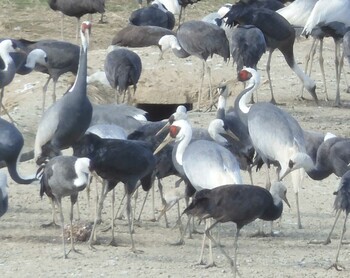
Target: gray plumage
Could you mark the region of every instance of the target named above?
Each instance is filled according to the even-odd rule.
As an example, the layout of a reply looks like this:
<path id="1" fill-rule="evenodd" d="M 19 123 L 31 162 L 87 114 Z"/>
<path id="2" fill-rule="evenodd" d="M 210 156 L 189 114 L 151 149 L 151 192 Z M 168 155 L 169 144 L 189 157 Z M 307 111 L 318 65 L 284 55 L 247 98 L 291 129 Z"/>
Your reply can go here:
<path id="1" fill-rule="evenodd" d="M 24 140 L 23 136 L 19 130 L 17 129 L 15 125 L 4 120 L 0 118 L 0 161 L 4 161 L 8 169 L 8 171 L 11 177 L 16 183 L 23 184 L 29 184 L 35 181 L 35 177 L 21 177 L 18 172 L 17 168 L 17 164 L 22 150 L 24 145 Z"/>
<path id="2" fill-rule="evenodd" d="M 109 82 L 112 88 L 118 90 L 119 94 L 124 94 L 124 99 L 129 86 L 133 86 L 134 92 L 135 93 L 137 87 L 136 85 L 141 75 L 142 69 L 142 63 L 140 57 L 134 52 L 125 48 L 117 48 L 108 53 L 105 62 L 104 67 L 107 79 Z M 129 94 L 128 98 L 132 97 Z"/>
<path id="3" fill-rule="evenodd" d="M 265 39 L 263 34 L 259 29 L 252 25 L 238 25 L 237 28 L 234 28 L 231 33 L 230 31 L 228 39 L 230 43 L 230 51 L 232 56 L 233 62 L 237 64 L 237 72 L 241 70 L 244 66 L 256 69 L 261 56 L 265 53 L 266 49 L 266 44 Z"/>
<path id="4" fill-rule="evenodd" d="M 344 58 L 345 56 L 347 60 L 350 65 L 350 31 L 349 31 L 345 33 L 343 39 L 343 48 Z"/>
<path id="5" fill-rule="evenodd" d="M 64 223 L 64 219 L 62 211 L 62 206 L 61 201 L 63 197 L 70 196 L 71 200 L 70 220 L 71 236 L 71 245 L 72 251 L 75 251 L 74 247 L 73 230 L 72 221 L 73 223 L 73 207 L 77 200 L 79 192 L 85 189 L 88 181 L 90 162 L 89 158 L 78 158 L 71 156 L 58 156 L 53 158 L 43 165 L 38 170 L 38 176 L 40 179 L 41 188 L 40 189 L 40 194 L 41 198 L 45 194 L 54 201 L 55 201 L 58 206 L 60 211 L 62 230 L 62 235 L 64 258 L 68 258 L 65 249 Z"/>
<path id="6" fill-rule="evenodd" d="M 319 147 L 317 151 L 316 162 L 313 168 L 309 169 L 306 171 L 310 178 L 317 180 L 321 180 L 327 177 L 333 173 L 337 176 L 341 177 L 350 169 L 349 165 L 350 161 L 350 139 L 346 138 L 336 137 L 335 138 L 331 138 L 323 142 Z"/>
<path id="7" fill-rule="evenodd" d="M 240 115 L 241 119 L 247 121 L 248 130 L 255 150 L 267 165 L 277 162 L 278 168 L 278 179 L 281 180 L 290 172 L 293 176 L 293 185 L 297 201 L 298 221 L 298 227 L 301 228 L 300 212 L 298 203 L 298 192 L 301 180 L 301 172 L 296 170 L 303 168 L 307 171 L 313 167 L 312 159 L 307 154 L 305 150 L 305 141 L 303 131 L 298 123 L 291 115 L 270 103 L 257 103 L 248 107 L 248 102 L 252 94 L 256 89 L 259 84 L 260 77 L 257 71 L 251 68 L 245 68 L 239 74 L 239 79 L 247 83 L 246 88 L 238 95 L 236 100 L 239 104 L 239 108 L 243 114 L 245 114 L 246 119 Z"/>
<path id="8" fill-rule="evenodd" d="M 132 12 L 129 18 L 129 22 L 134 25 L 141 26 L 157 26 L 165 28 L 172 30 L 175 25 L 175 17 L 171 12 L 167 11 L 165 7 L 159 3 L 157 4 L 153 4 L 147 7 L 141 8 L 136 10 Z"/>
<path id="9" fill-rule="evenodd" d="M 82 43 L 79 60 L 79 68 L 75 82 L 71 89 L 58 101 L 51 106 L 44 114 L 39 124 L 35 140 L 34 153 L 37 164 L 39 165 L 48 157 L 52 157 L 60 154 L 60 151 L 69 147 L 85 133 L 90 124 L 92 115 L 92 106 L 87 96 L 87 54 L 89 38 L 89 34 L 91 26 L 90 22 L 83 22 L 82 25 L 81 35 Z"/>
<path id="10" fill-rule="evenodd" d="M 0 217 L 1 217 L 7 212 L 8 208 L 8 197 L 7 186 L 8 188 L 7 181 L 7 177 L 6 173 L 2 170 L 0 172 Z"/>
<path id="11" fill-rule="evenodd" d="M 111 44 L 126 47 L 138 47 L 159 46 L 159 39 L 165 35 L 174 35 L 176 33 L 166 28 L 155 26 L 138 26 L 130 24 L 129 25 L 120 30 L 114 37 Z"/>
<path id="12" fill-rule="evenodd" d="M 22 43 L 26 45 L 28 52 L 36 49 L 40 49 L 44 51 L 47 55 L 47 64 L 37 64 L 34 69 L 38 71 L 49 75 L 48 79 L 45 84 L 43 88 L 43 99 L 42 110 L 44 113 L 45 107 L 45 102 L 48 85 L 52 78 L 53 84 L 53 88 L 52 99 L 54 103 L 56 100 L 56 85 L 61 75 L 70 72 L 75 75 L 76 75 L 78 71 L 79 61 L 79 54 L 80 50 L 79 46 L 68 42 L 63 41 L 51 40 L 31 41 L 21 40 Z"/>
<path id="13" fill-rule="evenodd" d="M 274 98 L 272 85 L 270 75 L 270 65 L 272 53 L 275 49 L 279 49 L 282 53 L 288 65 L 296 74 L 317 103 L 316 87 L 315 82 L 307 75 L 303 72 L 295 61 L 294 54 L 295 30 L 285 18 L 277 13 L 275 11 L 263 8 L 256 8 L 248 3 L 241 1 L 240 2 L 232 6 L 229 12 L 224 17 L 224 21 L 226 18 L 226 24 L 232 26 L 237 24 L 246 25 L 253 25 L 260 29 L 264 35 L 267 47 L 269 51 L 269 55 L 266 69 L 269 81 L 271 94 L 271 102 L 276 103 Z"/>
<path id="14" fill-rule="evenodd" d="M 92 133 L 97 135 L 101 138 L 116 139 L 127 139 L 127 134 L 125 130 L 121 127 L 114 124 L 97 124 L 99 125 L 94 125 L 89 127 L 86 132 L 87 133 Z"/>

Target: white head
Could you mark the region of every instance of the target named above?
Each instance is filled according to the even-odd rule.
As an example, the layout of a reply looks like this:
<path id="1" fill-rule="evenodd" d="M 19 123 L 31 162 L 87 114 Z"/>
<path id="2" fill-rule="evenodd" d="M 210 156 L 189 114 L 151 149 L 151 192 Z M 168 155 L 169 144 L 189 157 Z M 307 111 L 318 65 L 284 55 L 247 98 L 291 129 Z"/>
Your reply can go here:
<path id="1" fill-rule="evenodd" d="M 276 205 L 277 205 L 282 201 L 283 199 L 290 208 L 290 205 L 286 196 L 287 192 L 287 189 L 285 185 L 281 182 L 276 182 L 271 185 L 270 192 L 273 198 L 275 206 Z"/>
<path id="2" fill-rule="evenodd" d="M 208 128 L 208 132 L 212 139 L 218 143 L 221 144 L 225 144 L 229 142 L 220 134 L 225 134 L 226 132 L 225 128 L 224 127 L 224 123 L 222 119 L 215 119 L 211 121 Z"/>
<path id="3" fill-rule="evenodd" d="M 176 36 L 172 35 L 163 35 L 165 36 L 161 37 L 158 43 L 162 51 L 163 52 L 164 52 L 169 49 L 174 49 L 181 50 L 181 47 Z"/>
<path id="4" fill-rule="evenodd" d="M 83 21 L 81 25 L 81 29 L 80 33 L 81 37 L 82 45 L 85 51 L 86 51 L 89 45 L 89 38 L 91 31 L 91 23 L 88 21 Z"/>
<path id="5" fill-rule="evenodd" d="M 36 63 L 40 64 L 41 65 L 46 65 L 47 63 L 47 55 L 45 51 L 41 49 L 34 49 L 28 54 L 27 59 L 26 66 L 33 67 L 34 67 Z"/>
<path id="6" fill-rule="evenodd" d="M 7 39 L 0 42 L 0 56 L 5 55 L 11 52 L 16 52 L 16 48 L 17 48 L 16 44 L 15 44 L 9 39 Z"/>
<path id="7" fill-rule="evenodd" d="M 233 5 L 228 3 L 226 4 L 220 8 L 217 12 L 220 17 L 221 18 L 227 14 L 230 10 L 232 6 Z"/>
<path id="8" fill-rule="evenodd" d="M 329 132 L 328 131 L 324 137 L 324 141 L 326 141 L 332 138 L 338 137 L 334 134 Z"/>
<path id="9" fill-rule="evenodd" d="M 260 84 L 260 75 L 258 71 L 252 68 L 248 67 L 243 67 L 243 68 L 239 73 L 239 80 L 241 81 L 245 81 L 246 83 L 246 88 L 253 86 L 258 87 Z"/>
<path id="10" fill-rule="evenodd" d="M 308 154 L 302 152 L 298 152 L 293 155 L 292 156 L 289 161 L 288 164 L 287 168 L 283 167 L 282 168 L 280 174 L 280 180 L 281 180 L 288 174 L 292 171 L 293 171 L 297 169 L 303 168 L 307 171 L 313 169 L 314 165 L 313 161 L 312 160 Z"/>

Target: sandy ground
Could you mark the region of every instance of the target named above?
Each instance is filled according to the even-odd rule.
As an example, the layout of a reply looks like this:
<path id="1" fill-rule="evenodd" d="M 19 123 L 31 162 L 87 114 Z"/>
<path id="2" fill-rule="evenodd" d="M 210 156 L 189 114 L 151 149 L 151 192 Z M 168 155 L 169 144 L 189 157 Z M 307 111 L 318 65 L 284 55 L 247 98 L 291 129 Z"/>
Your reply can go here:
<path id="1" fill-rule="evenodd" d="M 218 266 L 207 269 L 196 264 L 199 256 L 202 235 L 196 234 L 182 246 L 171 246 L 178 238 L 178 232 L 176 228 L 166 228 L 163 218 L 158 222 L 152 222 L 151 201 L 147 202 L 139 224 L 135 228 L 134 240 L 137 248 L 144 252 L 136 254 L 130 252 L 130 241 L 126 219 L 118 220 L 116 226 L 116 237 L 119 247 L 109 246 L 110 232 L 101 232 L 110 222 L 110 197 L 106 199 L 102 227 L 97 231 L 101 244 L 92 252 L 87 244 L 79 242 L 76 246 L 82 254 L 71 253 L 66 261 L 62 259 L 61 233 L 59 229 L 45 229 L 40 226 L 51 219 L 51 208 L 47 198 L 40 199 L 38 182 L 31 185 L 19 185 L 9 180 L 9 212 L 0 219 L 0 277 L 29 277 L 33 275 L 40 277 L 67 277 L 71 276 L 98 277 L 230 277 L 232 273 L 226 260 L 216 247 L 213 252 Z M 334 219 L 332 206 L 334 198 L 332 194 L 340 180 L 333 175 L 323 181 L 319 182 L 306 178 L 300 190 L 303 229 L 297 229 L 295 204 L 290 177 L 285 180 L 289 190 L 288 197 L 293 208 L 284 210 L 282 221 L 274 227 L 280 232 L 277 237 L 255 238 L 250 237 L 258 228 L 259 223 L 253 223 L 243 228 L 239 242 L 238 266 L 241 277 L 349 277 L 350 261 L 350 250 L 347 244 L 341 249 L 340 262 L 347 268 L 342 272 L 327 269 L 334 260 L 341 228 L 340 224 L 336 227 L 331 245 L 309 245 L 311 239 L 321 240 L 326 238 Z M 319 106 L 315 105 L 308 93 L 304 94 L 310 101 L 300 101 L 296 98 L 300 91 L 300 82 L 288 67 L 279 52 L 274 53 L 271 72 L 277 101 L 286 105 L 282 107 L 297 118 L 303 128 L 323 132 L 332 132 L 338 135 L 349 136 L 349 118 L 348 105 L 350 97 L 346 92 L 344 79 L 341 84 L 341 96 L 345 106 L 334 109 L 332 101 L 335 97 L 335 79 L 333 59 L 333 42 L 327 39 L 324 50 L 327 79 L 327 86 L 331 101 L 325 102 L 319 67 L 316 63 L 312 75 L 318 85 Z M 171 104 L 186 94 L 188 100 L 195 99 L 199 84 L 200 62 L 195 58 L 181 60 L 168 53 L 158 62 L 158 49 L 150 48 L 134 49 L 142 57 L 143 70 L 137 93 L 137 102 L 146 102 L 155 98 Z M 0 13 L 0 32 L 3 37 L 22 37 L 34 40 L 48 38 L 60 39 L 60 16 L 34 1 L 30 4 L 18 7 L 5 1 L 0 6 L 5 13 Z M 5 91 L 5 104 L 25 138 L 27 151 L 32 148 L 36 130 L 41 114 L 42 87 L 47 77 L 39 73 L 33 73 L 27 76 L 17 76 L 13 82 Z M 102 70 L 107 47 L 115 31 L 126 25 L 129 12 L 137 6 L 125 0 L 108 2 L 107 25 L 94 24 L 91 48 L 89 55 L 89 73 Z M 212 66 L 214 85 L 235 76 L 231 63 L 226 64 L 218 56 L 209 61 Z M 93 102 L 113 102 L 113 92 L 101 86 L 89 86 L 89 94 Z M 206 1 L 187 10 L 187 18 L 200 18 L 211 11 L 215 11 L 219 5 Z M 221 241 L 232 255 L 235 226 L 229 223 L 224 225 L 220 232 Z M 205 127 L 215 116 L 215 112 L 191 112 L 190 117 L 193 125 Z M 93 219 L 93 204 L 89 210 L 86 194 L 82 193 L 80 197 L 80 222 L 85 223 Z M 304 68 L 304 58 L 311 44 L 309 40 L 302 39 L 295 44 L 295 56 Z M 65 17 L 66 39 L 74 43 L 74 20 Z M 32 174 L 37 170 L 34 161 L 19 164 L 20 172 L 24 175 Z M 68 75 L 61 78 L 57 85 L 59 94 L 63 94 L 72 78 Z M 269 100 L 268 84 L 263 82 L 258 95 L 259 100 Z M 254 173 L 255 184 L 264 186 L 265 177 L 264 172 Z M 264 56 L 259 65 L 262 76 L 262 81 L 266 80 L 265 68 L 267 56 Z M 168 215 L 171 227 L 175 225 L 177 209 L 172 209 Z M 231 103 L 242 87 L 241 83 L 232 87 Z M 174 187 L 174 178 L 163 179 L 166 189 Z M 145 193 L 140 191 L 136 212 L 137 217 Z M 69 199 L 64 200 L 65 218 L 68 219 Z M 116 196 L 119 201 L 122 196 L 122 187 L 118 186 Z M 161 208 L 159 195 L 156 191 L 156 207 Z M 242 173 L 244 181 L 248 182 L 248 174 Z M 92 198 L 96 195 L 93 187 Z M 10 13 L 12 21 L 7 21 Z M 181 202 L 181 210 L 186 205 Z M 198 229 L 204 231 L 201 224 Z M 346 63 L 346 71 L 350 70 Z"/>

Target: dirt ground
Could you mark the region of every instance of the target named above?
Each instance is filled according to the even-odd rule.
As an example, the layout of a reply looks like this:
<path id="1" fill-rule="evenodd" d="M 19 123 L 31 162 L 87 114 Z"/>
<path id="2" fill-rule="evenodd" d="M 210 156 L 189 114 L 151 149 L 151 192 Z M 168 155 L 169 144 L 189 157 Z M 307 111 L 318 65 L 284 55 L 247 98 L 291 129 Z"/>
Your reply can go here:
<path id="1" fill-rule="evenodd" d="M 164 218 L 157 222 L 152 222 L 151 199 L 147 201 L 140 223 L 135 228 L 134 236 L 136 247 L 144 253 L 130 253 L 130 241 L 126 219 L 118 220 L 116 226 L 116 236 L 119 246 L 115 247 L 109 246 L 110 232 L 101 231 L 110 224 L 110 197 L 106 199 L 102 225 L 98 230 L 98 237 L 102 243 L 93 252 L 85 242 L 78 242 L 76 246 L 82 254 L 71 253 L 66 261 L 62 259 L 61 233 L 59 229 L 45 229 L 40 226 L 51 219 L 51 208 L 47 198 L 40 199 L 38 182 L 31 185 L 18 185 L 9 179 L 9 212 L 0 219 L 0 277 L 9 277 L 95 277 L 232 277 L 228 263 L 218 249 L 214 247 L 214 256 L 218 266 L 208 269 L 196 264 L 199 256 L 202 235 L 196 233 L 192 239 L 185 239 L 185 245 L 173 246 L 179 235 L 177 228 L 165 228 Z M 285 208 L 281 222 L 274 225 L 279 235 L 274 237 L 255 238 L 249 237 L 258 229 L 259 221 L 243 227 L 238 244 L 238 266 L 241 277 L 349 277 L 350 261 L 350 250 L 348 245 L 343 246 L 339 260 L 346 269 L 340 273 L 333 269 L 327 270 L 335 258 L 341 227 L 340 222 L 336 228 L 330 245 L 309 245 L 310 239 L 322 240 L 326 238 L 334 220 L 333 202 L 334 198 L 332 194 L 340 179 L 333 175 L 319 182 L 306 177 L 300 191 L 300 199 L 303 229 L 298 229 L 294 196 L 290 178 L 285 179 L 288 189 L 288 196 L 292 208 Z M 312 75 L 316 82 L 320 103 L 317 107 L 306 91 L 305 97 L 310 100 L 300 101 L 297 97 L 301 89 L 300 81 L 288 67 L 279 51 L 274 52 L 271 73 L 277 101 L 286 104 L 282 108 L 294 115 L 304 129 L 332 133 L 342 136 L 350 136 L 349 105 L 350 95 L 345 92 L 347 87 L 343 78 L 341 84 L 341 96 L 344 105 L 340 108 L 332 107 L 335 96 L 334 43 L 326 39 L 324 51 L 329 102 L 324 101 L 324 89 L 316 58 Z M 164 55 L 164 60 L 158 61 L 159 50 L 155 47 L 134 49 L 142 58 L 143 70 L 137 93 L 137 102 L 150 102 L 154 99 L 160 99 L 166 103 L 173 103 L 180 99 L 186 101 L 196 100 L 196 93 L 199 86 L 200 62 L 197 58 L 179 59 L 168 53 Z M 51 38 L 60 39 L 60 15 L 34 0 L 21 5 L 11 4 L 11 1 L 0 1 L 0 32 L 2 37 L 24 38 L 32 40 Z M 5 105 L 16 122 L 19 129 L 25 136 L 25 150 L 32 149 L 38 121 L 41 115 L 42 88 L 48 76 L 38 73 L 32 73 L 26 76 L 16 76 L 12 84 L 5 89 Z M 107 24 L 97 24 L 98 16 L 94 16 L 88 65 L 90 74 L 103 69 L 106 50 L 115 32 L 127 24 L 128 16 L 132 10 L 137 8 L 136 1 L 125 0 L 107 2 Z M 234 77 L 236 72 L 231 63 L 225 64 L 220 57 L 215 57 L 209 61 L 212 68 L 214 85 Z M 204 0 L 186 11 L 186 19 L 199 19 L 208 13 L 215 11 L 224 1 Z M 85 192 L 79 195 L 80 223 L 92 222 L 95 191 L 92 187 L 90 210 Z M 113 101 L 113 91 L 100 85 L 89 85 L 89 94 L 92 101 L 101 103 Z M 232 255 L 235 227 L 231 222 L 222 226 L 219 236 L 227 251 Z M 295 45 L 295 55 L 300 67 L 304 68 L 304 59 L 311 45 L 311 40 L 299 39 Z M 210 120 L 215 117 L 215 112 L 190 112 L 190 117 L 194 126 L 206 127 Z M 75 43 L 75 19 L 64 18 L 65 39 Z M 29 175 L 37 170 L 33 160 L 19 164 L 21 175 Z M 258 95 L 259 101 L 269 100 L 269 88 L 267 82 L 262 82 Z M 63 93 L 72 79 L 69 74 L 59 79 L 57 86 L 59 94 Z M 264 186 L 265 172 L 254 173 L 255 184 Z M 266 80 L 265 68 L 267 55 L 259 63 L 262 81 Z M 168 215 L 170 226 L 174 227 L 176 219 L 176 209 L 172 209 Z M 240 83 L 232 87 L 231 105 L 235 96 L 243 87 Z M 140 191 L 136 211 L 137 218 L 145 193 Z M 163 179 L 166 190 L 174 186 L 174 178 Z M 64 201 L 66 223 L 68 219 L 69 202 L 68 197 Z M 116 191 L 117 200 L 121 199 L 123 193 L 120 185 Z M 160 208 L 161 204 L 158 192 L 156 192 L 156 207 Z M 245 182 L 249 181 L 246 173 L 242 173 Z M 51 83 L 47 99 L 50 104 Z M 349 65 L 345 63 L 346 72 L 349 76 Z M 203 232 L 203 224 L 197 228 Z M 186 205 L 181 201 L 181 210 Z"/>

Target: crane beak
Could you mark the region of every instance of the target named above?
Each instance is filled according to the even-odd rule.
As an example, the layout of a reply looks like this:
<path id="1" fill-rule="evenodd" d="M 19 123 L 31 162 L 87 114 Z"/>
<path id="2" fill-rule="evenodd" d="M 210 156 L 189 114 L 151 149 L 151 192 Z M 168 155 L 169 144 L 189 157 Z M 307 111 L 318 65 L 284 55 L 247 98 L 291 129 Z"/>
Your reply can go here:
<path id="1" fill-rule="evenodd" d="M 154 152 L 153 154 L 155 155 L 156 154 L 162 150 L 166 145 L 175 140 L 175 139 L 170 136 L 170 134 L 168 134 L 161 144 L 160 144 Z"/>
<path id="2" fill-rule="evenodd" d="M 227 135 L 228 135 L 233 139 L 237 141 L 241 141 L 240 140 L 231 130 L 227 129 L 226 131 Z"/>
<path id="3" fill-rule="evenodd" d="M 164 130 L 168 129 L 170 125 L 169 121 L 162 127 L 164 128 L 162 128 L 156 133 L 156 137 L 157 136 L 163 132 Z"/>
<path id="4" fill-rule="evenodd" d="M 286 193 L 282 199 L 288 206 L 290 209 L 291 207 L 288 200 L 286 196 Z"/>

